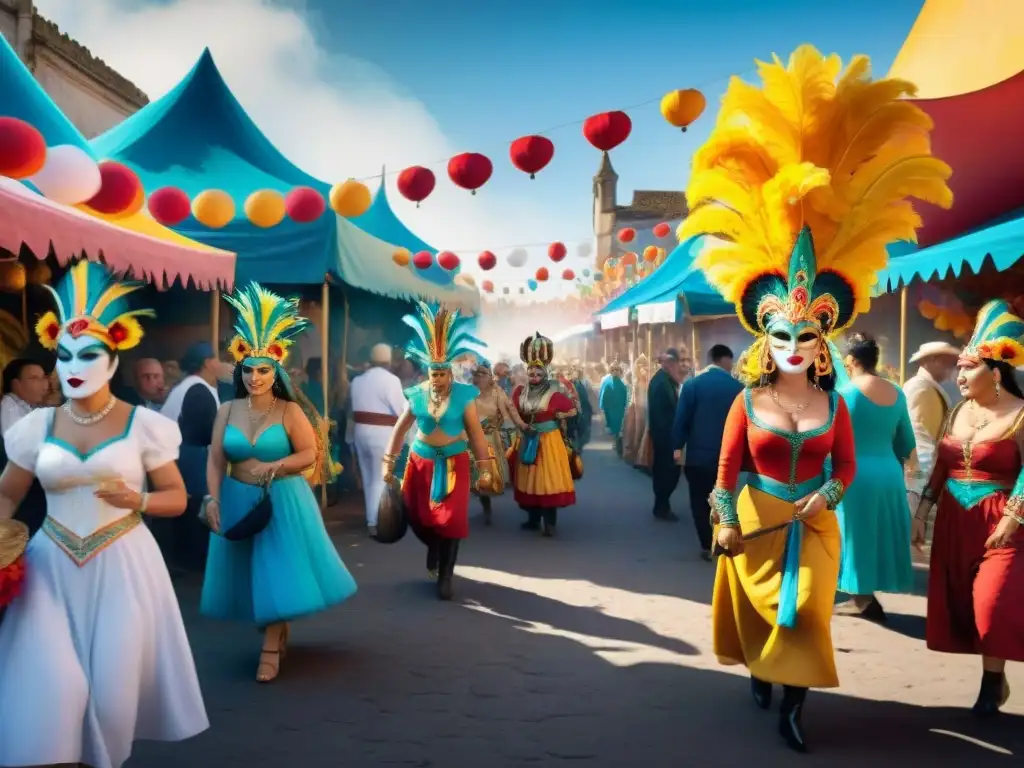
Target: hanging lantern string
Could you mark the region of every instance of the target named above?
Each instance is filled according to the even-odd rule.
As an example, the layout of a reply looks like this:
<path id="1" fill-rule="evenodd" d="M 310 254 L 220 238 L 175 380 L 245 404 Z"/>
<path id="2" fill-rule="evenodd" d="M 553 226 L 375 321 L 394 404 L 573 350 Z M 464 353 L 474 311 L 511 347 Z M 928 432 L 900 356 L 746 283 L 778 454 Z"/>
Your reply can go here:
<path id="1" fill-rule="evenodd" d="M 727 81 L 735 75 L 744 78 L 756 74 L 756 70 L 750 69 L 736 75 L 732 74 L 721 76 L 694 87 L 700 90 L 704 90 L 723 81 Z M 589 117 L 570 121 L 553 126 L 532 134 L 543 136 L 571 127 L 584 124 Z M 362 182 L 373 181 L 386 177 L 398 176 L 404 168 L 394 171 L 390 171 L 354 178 L 353 180 Z M 629 113 L 630 111 L 661 102 L 663 94 L 654 98 L 619 109 L 618 111 Z M 446 166 L 451 158 L 447 157 L 422 166 L 429 168 Z M 511 146 L 515 140 L 506 141 L 506 146 Z"/>

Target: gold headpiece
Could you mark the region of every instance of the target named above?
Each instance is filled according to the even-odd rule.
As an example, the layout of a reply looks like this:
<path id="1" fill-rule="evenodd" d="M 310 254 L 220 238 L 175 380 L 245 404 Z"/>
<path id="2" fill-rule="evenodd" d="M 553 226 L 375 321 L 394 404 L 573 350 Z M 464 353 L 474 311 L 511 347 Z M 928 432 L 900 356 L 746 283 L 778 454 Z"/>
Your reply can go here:
<path id="1" fill-rule="evenodd" d="M 772 63 L 758 62 L 761 89 L 733 77 L 724 98 L 715 129 L 694 157 L 692 176 L 686 192 L 690 213 L 678 229 L 679 240 L 709 235 L 708 245 L 694 262 L 727 300 L 734 302 L 741 323 L 758 338 L 748 358 L 748 372 L 755 379 L 761 374 L 765 336 L 778 324 L 795 333 L 806 324 L 829 336 L 849 326 L 870 304 L 871 290 L 887 260 L 887 246 L 897 240 L 914 241 L 921 221 L 908 198 L 914 198 L 949 208 L 953 197 L 946 183 L 952 169 L 930 154 L 931 120 L 919 107 L 901 97 L 915 93 L 913 84 L 895 79 L 869 81 L 869 58 L 855 56 L 840 78 L 841 60 L 835 55 L 825 57 L 809 45 L 794 51 L 786 67 L 776 56 Z"/>
<path id="2" fill-rule="evenodd" d="M 520 349 L 520 358 L 527 366 L 545 368 L 552 363 L 554 351 L 552 341 L 537 332 L 532 336 L 527 338 L 522 342 Z"/>

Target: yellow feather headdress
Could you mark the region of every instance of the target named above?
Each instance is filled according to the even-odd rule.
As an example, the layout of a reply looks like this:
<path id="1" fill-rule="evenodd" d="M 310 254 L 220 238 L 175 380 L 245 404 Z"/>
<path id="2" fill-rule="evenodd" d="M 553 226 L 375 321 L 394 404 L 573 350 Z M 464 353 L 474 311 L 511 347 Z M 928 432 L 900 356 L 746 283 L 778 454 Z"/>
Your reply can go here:
<path id="1" fill-rule="evenodd" d="M 126 297 L 144 286 L 141 282 L 119 281 L 105 265 L 81 259 L 71 267 L 55 288 L 44 286 L 56 300 L 57 312 L 48 311 L 41 316 L 34 327 L 41 344 L 47 350 L 55 350 L 62 335 L 68 334 L 75 338 L 85 335 L 93 337 L 115 352 L 132 349 L 139 344 L 144 334 L 138 317 L 156 317 L 152 309 L 130 309 Z"/>
<path id="2" fill-rule="evenodd" d="M 235 295 L 223 297 L 236 311 L 235 336 L 228 349 L 237 363 L 249 358 L 267 358 L 280 364 L 284 361 L 295 337 L 309 326 L 309 321 L 298 313 L 298 300 L 280 296 L 264 288 L 254 281 L 246 287 L 235 291 Z"/>
<path id="3" fill-rule="evenodd" d="M 690 213 L 678 229 L 678 237 L 710 236 L 695 264 L 726 299 L 735 303 L 741 323 L 762 342 L 774 318 L 815 325 L 823 334 L 835 334 L 870 307 L 871 290 L 887 260 L 887 245 L 898 240 L 915 242 L 921 220 L 910 201 L 910 197 L 947 208 L 952 204 L 949 166 L 931 155 L 929 133 L 933 125 L 927 114 L 901 97 L 915 94 L 914 85 L 898 79 L 870 80 L 870 59 L 856 55 L 844 71 L 837 55 L 824 56 L 811 46 L 800 46 L 785 65 L 777 56 L 770 63 L 757 62 L 762 87 L 731 79 L 713 133 L 694 156 L 692 176 L 686 192 Z M 759 350 L 749 358 L 755 368 L 761 356 Z"/>

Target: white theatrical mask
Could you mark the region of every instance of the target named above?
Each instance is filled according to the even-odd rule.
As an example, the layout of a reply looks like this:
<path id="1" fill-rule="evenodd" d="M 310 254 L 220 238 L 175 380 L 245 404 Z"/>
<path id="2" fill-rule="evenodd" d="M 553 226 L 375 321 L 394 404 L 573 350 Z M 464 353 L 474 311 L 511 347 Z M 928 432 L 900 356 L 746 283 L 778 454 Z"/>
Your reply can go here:
<path id="1" fill-rule="evenodd" d="M 796 325 L 787 322 L 778 324 L 769 331 L 768 341 L 771 356 L 778 370 L 787 374 L 797 374 L 805 372 L 813 365 L 821 347 L 821 336 L 816 327 L 809 323 L 803 323 Z"/>
<path id="2" fill-rule="evenodd" d="M 105 345 L 93 336 L 82 334 L 76 338 L 65 332 L 58 341 L 56 370 L 64 396 L 73 400 L 81 399 L 94 395 L 110 382 L 118 367 L 118 359 L 112 359 L 111 352 Z"/>

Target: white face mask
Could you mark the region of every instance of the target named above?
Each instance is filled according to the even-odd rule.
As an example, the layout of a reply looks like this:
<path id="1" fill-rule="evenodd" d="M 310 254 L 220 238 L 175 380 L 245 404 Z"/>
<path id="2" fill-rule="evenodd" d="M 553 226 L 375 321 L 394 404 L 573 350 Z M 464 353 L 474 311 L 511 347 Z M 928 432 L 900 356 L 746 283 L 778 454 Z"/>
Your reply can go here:
<path id="1" fill-rule="evenodd" d="M 83 334 L 76 339 L 65 333 L 58 342 L 56 370 L 64 396 L 74 400 L 86 398 L 97 393 L 110 381 L 117 369 L 117 361 L 111 362 L 111 354 L 108 348 L 92 336 Z"/>
<path id="2" fill-rule="evenodd" d="M 796 374 L 806 372 L 814 363 L 821 344 L 821 336 L 817 329 L 809 324 L 794 326 L 788 322 L 778 324 L 770 330 L 768 338 L 770 353 L 779 371 L 788 374 Z"/>

